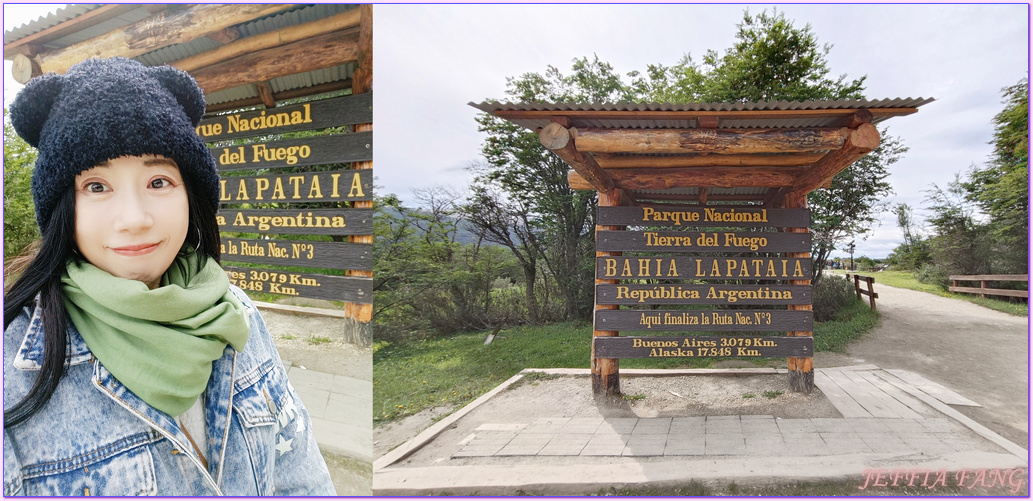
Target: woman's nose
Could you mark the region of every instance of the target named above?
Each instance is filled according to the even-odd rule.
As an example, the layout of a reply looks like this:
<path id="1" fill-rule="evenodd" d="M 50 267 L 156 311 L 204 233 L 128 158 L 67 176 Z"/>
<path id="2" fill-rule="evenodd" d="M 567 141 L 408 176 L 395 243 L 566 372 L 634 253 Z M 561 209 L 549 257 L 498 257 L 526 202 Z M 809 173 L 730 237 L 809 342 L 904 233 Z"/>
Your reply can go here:
<path id="1" fill-rule="evenodd" d="M 124 190 L 117 198 L 116 211 L 115 230 L 122 231 L 137 232 L 151 227 L 155 223 L 145 195 L 139 193 L 134 190 Z"/>

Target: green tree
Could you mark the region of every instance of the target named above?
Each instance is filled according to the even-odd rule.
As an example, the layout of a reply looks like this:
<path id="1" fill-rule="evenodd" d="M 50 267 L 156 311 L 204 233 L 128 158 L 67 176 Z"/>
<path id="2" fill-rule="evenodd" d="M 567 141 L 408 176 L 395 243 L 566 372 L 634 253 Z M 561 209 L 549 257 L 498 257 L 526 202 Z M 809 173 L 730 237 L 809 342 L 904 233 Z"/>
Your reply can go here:
<path id="1" fill-rule="evenodd" d="M 701 65 L 694 62 L 688 53 L 674 68 L 651 64 L 645 77 L 633 74 L 637 78 L 632 85 L 647 100 L 678 102 L 730 102 L 862 98 L 864 77 L 848 81 L 845 74 L 834 80 L 830 78 L 827 57 L 833 47 L 829 44 L 820 44 L 810 25 L 799 28 L 776 9 L 769 15 L 766 10 L 755 16 L 747 10 L 737 27 L 736 42 L 722 55 L 712 49 L 706 52 Z"/>
<path id="2" fill-rule="evenodd" d="M 903 242 L 895 248 L 887 258 L 887 262 L 891 265 L 901 269 L 916 270 L 931 261 L 931 257 L 928 240 L 921 234 L 914 217 L 912 208 L 907 204 L 898 204 L 893 207 L 893 212 L 896 217 L 898 226 L 903 234 Z"/>
<path id="3" fill-rule="evenodd" d="M 4 109 L 4 166 L 3 170 L 4 190 L 4 250 L 5 262 L 22 252 L 24 248 L 40 237 L 36 221 L 31 191 L 31 177 L 37 155 L 37 151 L 19 137 L 12 126 L 6 119 L 8 112 Z"/>
<path id="4" fill-rule="evenodd" d="M 991 273 L 989 256 L 991 251 L 990 227 L 976 219 L 976 206 L 965 198 L 966 190 L 959 174 L 955 174 L 955 179 L 943 187 L 933 184 L 927 195 L 926 200 L 932 213 L 928 221 L 935 231 L 930 243 L 934 263 L 945 275 L 958 274 L 966 275 Z"/>
<path id="5" fill-rule="evenodd" d="M 520 218 L 526 221 L 527 240 L 535 244 L 525 246 L 525 261 L 536 261 L 544 265 L 551 284 L 557 288 L 562 299 L 564 319 L 589 318 L 593 301 L 593 277 L 594 219 L 597 202 L 595 192 L 571 190 L 567 180 L 569 166 L 542 146 L 536 134 L 490 114 L 480 114 L 477 119 L 480 131 L 488 134 L 481 151 L 486 161 L 470 167 L 476 175 L 473 193 L 497 192 L 510 206 L 520 208 Z M 528 73 L 516 78 L 508 78 L 506 92 L 510 99 L 521 101 L 561 101 L 592 102 L 629 100 L 632 91 L 609 64 L 600 61 L 597 56 L 592 59 L 582 58 L 574 61 L 569 76 L 550 65 L 544 74 Z M 491 214 L 494 208 L 484 204 L 498 197 L 473 197 L 469 213 Z M 528 253 L 537 253 L 533 260 Z"/>
<path id="6" fill-rule="evenodd" d="M 968 200 L 975 202 L 990 218 L 990 225 L 997 248 L 994 254 L 998 261 L 993 268 L 1002 273 L 1026 273 L 1028 269 L 1028 226 L 1029 216 L 1028 181 L 1029 177 L 1028 166 L 1028 77 L 1014 85 L 1003 89 L 1005 108 L 993 118 L 995 129 L 993 143 L 994 150 L 988 165 L 980 169 L 972 169 L 964 185 Z"/>
<path id="7" fill-rule="evenodd" d="M 863 99 L 865 76 L 850 80 L 844 75 L 831 79 L 827 58 L 833 46 L 820 43 L 808 24 L 799 29 L 778 10 L 752 15 L 747 10 L 737 27 L 736 42 L 722 55 L 710 49 L 704 57 L 702 66 L 694 63 L 688 53 L 677 66 L 670 68 L 657 65 L 650 66 L 645 76 L 634 73 L 632 87 L 649 100 L 669 100 L 675 102 L 710 101 L 799 101 L 823 99 Z M 838 243 L 847 238 L 866 237 L 886 206 L 884 201 L 893 191 L 887 180 L 889 166 L 898 161 L 907 150 L 902 141 L 882 130 L 880 147 L 847 168 L 835 177 L 830 188 L 815 190 L 808 195 L 808 204 L 812 212 L 812 252 L 815 280 L 820 278 L 828 258 Z"/>

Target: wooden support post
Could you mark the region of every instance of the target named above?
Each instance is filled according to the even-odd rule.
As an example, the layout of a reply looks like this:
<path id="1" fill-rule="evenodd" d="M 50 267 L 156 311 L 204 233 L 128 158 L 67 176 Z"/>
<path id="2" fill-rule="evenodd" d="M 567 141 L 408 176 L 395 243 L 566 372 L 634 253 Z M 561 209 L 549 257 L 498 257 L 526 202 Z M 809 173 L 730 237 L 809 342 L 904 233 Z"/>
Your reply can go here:
<path id="1" fill-rule="evenodd" d="M 372 84 L 372 53 L 370 49 L 372 44 L 372 7 L 368 5 L 363 5 L 359 7 L 361 15 L 359 39 L 359 49 L 358 66 L 354 72 L 352 92 L 355 95 L 370 92 Z M 373 309 L 373 304 L 345 303 L 345 312 L 348 318 L 358 322 L 362 339 L 372 341 L 371 321 Z M 355 235 L 349 237 L 349 242 L 372 244 L 373 240 L 372 235 Z M 352 168 L 358 170 L 373 169 L 373 161 L 353 162 Z M 346 275 L 360 277 L 373 277 L 372 271 L 360 270 L 349 270 Z M 373 123 L 365 124 L 356 124 L 353 128 L 354 132 L 373 131 Z M 373 209 L 373 201 L 354 201 L 352 207 Z"/>
<path id="2" fill-rule="evenodd" d="M 790 389 L 795 392 L 808 394 L 813 391 L 814 385 L 813 357 L 788 357 L 787 361 Z M 785 198 L 784 208 L 802 209 L 807 207 L 806 192 L 791 192 Z M 810 252 L 785 253 L 787 258 L 811 258 Z M 804 305 L 789 305 L 788 310 L 795 310 L 812 311 L 812 304 Z M 787 336 L 813 336 L 813 331 L 788 331 Z M 788 285 L 810 285 L 812 281 L 808 280 L 790 280 Z M 808 233 L 810 228 L 789 228 L 788 232 L 799 233 Z"/>
<path id="3" fill-rule="evenodd" d="M 599 359 L 595 357 L 595 347 L 593 341 L 591 364 L 593 393 L 596 397 L 620 395 L 619 372 L 619 359 Z M 605 193 L 599 192 L 599 207 L 610 207 L 622 205 L 622 190 L 615 190 Z M 593 329 L 593 338 L 619 336 L 619 331 L 605 331 Z M 596 225 L 596 232 L 602 231 L 625 230 L 623 226 Z M 603 310 L 618 309 L 619 305 L 599 305 L 596 299 L 594 310 Z M 620 256 L 623 252 L 615 251 L 611 252 L 597 251 L 596 257 L 611 256 Z M 595 279 L 596 285 L 603 284 L 616 284 L 618 280 Z"/>

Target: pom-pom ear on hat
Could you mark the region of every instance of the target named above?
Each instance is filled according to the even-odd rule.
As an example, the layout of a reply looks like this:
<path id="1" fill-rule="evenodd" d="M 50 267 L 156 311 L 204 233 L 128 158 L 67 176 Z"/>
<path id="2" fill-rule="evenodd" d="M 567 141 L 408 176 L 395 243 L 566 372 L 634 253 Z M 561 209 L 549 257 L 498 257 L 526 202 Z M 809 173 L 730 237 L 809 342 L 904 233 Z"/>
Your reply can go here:
<path id="1" fill-rule="evenodd" d="M 192 126 L 197 127 L 204 114 L 206 106 L 203 93 L 195 81 L 188 73 L 169 66 L 147 68 L 149 72 L 173 95 L 191 120 Z"/>
<path id="2" fill-rule="evenodd" d="M 11 107 L 11 122 L 16 132 L 28 143 L 33 147 L 38 147 L 41 131 L 62 89 L 64 79 L 60 75 L 50 73 L 31 80 L 22 91 L 18 94 Z"/>

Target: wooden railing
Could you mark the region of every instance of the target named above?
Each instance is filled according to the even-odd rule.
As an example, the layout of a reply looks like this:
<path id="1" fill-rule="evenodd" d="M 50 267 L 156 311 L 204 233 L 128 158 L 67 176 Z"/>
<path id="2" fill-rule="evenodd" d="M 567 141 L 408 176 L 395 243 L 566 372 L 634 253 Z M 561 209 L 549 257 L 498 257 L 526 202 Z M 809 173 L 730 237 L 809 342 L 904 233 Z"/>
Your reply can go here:
<path id="1" fill-rule="evenodd" d="M 984 298 L 988 295 L 1006 296 L 1028 298 L 1028 275 L 952 275 L 948 278 L 952 281 L 952 286 L 948 288 L 951 292 L 955 292 L 979 294 Z M 988 288 L 988 282 L 1000 282 L 1003 281 L 1019 281 L 1027 283 L 1027 290 L 1000 289 Z M 957 282 L 973 282 L 980 281 L 980 287 L 960 287 Z"/>
<path id="2" fill-rule="evenodd" d="M 848 281 L 853 277 L 855 292 L 858 300 L 862 299 L 862 295 L 867 295 L 869 298 L 870 307 L 874 312 L 876 309 L 876 298 L 878 298 L 878 294 L 874 292 L 874 277 L 847 273 L 846 277 Z M 861 283 L 863 282 L 867 285 L 867 290 L 861 289 Z"/>

